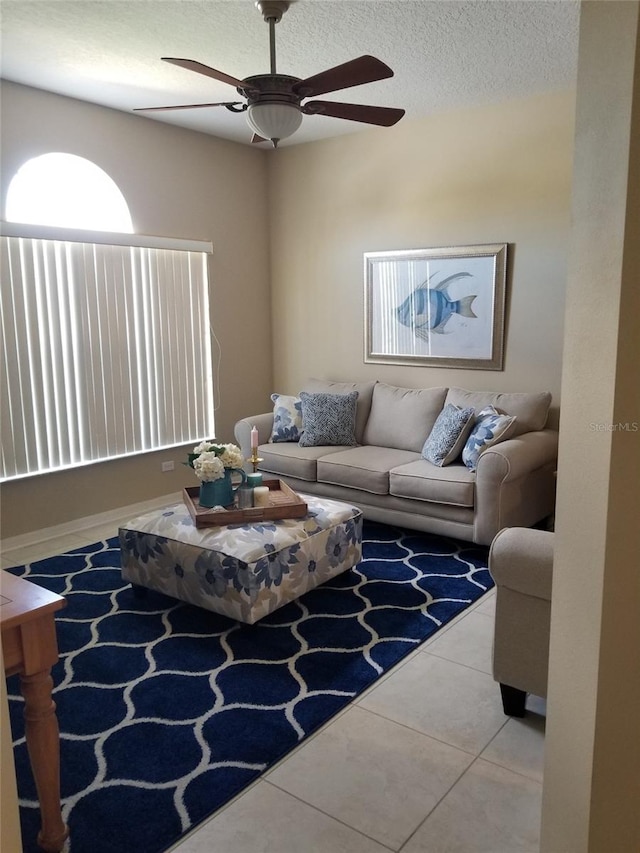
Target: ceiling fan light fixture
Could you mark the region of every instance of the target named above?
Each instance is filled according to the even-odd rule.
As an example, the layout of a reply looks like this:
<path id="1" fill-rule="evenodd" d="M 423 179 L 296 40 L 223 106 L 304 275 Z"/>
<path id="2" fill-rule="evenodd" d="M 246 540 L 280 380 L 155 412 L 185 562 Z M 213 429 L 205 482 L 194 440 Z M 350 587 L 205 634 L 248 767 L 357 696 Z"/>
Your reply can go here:
<path id="1" fill-rule="evenodd" d="M 290 136 L 297 131 L 302 121 L 302 113 L 297 105 L 282 103 L 257 103 L 249 106 L 247 112 L 247 121 L 253 132 L 264 139 L 272 140 L 273 146 L 277 148 L 277 142 Z"/>

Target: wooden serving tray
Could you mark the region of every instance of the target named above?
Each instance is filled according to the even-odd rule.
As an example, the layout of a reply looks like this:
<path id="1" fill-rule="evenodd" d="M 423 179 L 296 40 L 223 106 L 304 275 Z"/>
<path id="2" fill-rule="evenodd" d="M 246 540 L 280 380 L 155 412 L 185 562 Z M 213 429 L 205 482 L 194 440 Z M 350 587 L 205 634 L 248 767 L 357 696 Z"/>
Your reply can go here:
<path id="1" fill-rule="evenodd" d="M 283 481 L 278 479 L 263 480 L 263 485 L 269 488 L 270 505 L 240 509 L 235 507 L 228 509 L 213 509 L 205 507 L 201 507 L 198 501 L 200 486 L 183 488 L 183 498 L 196 526 L 200 527 L 244 523 L 255 523 L 267 520 L 273 520 L 304 517 L 307 513 L 308 508 L 306 502 Z"/>

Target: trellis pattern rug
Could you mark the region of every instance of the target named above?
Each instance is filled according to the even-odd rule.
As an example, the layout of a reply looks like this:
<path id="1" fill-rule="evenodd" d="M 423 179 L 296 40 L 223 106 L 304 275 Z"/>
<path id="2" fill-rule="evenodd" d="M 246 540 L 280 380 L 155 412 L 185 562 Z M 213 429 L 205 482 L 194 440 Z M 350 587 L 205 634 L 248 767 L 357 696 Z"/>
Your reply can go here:
<path id="1" fill-rule="evenodd" d="M 9 570 L 66 597 L 68 604 L 56 617 L 60 659 L 53 672 L 61 742 L 61 783 L 64 818 L 70 826 L 69 853 L 158 852 L 168 848 L 185 833 L 204 820 L 363 691 L 385 671 L 492 587 L 485 548 L 365 521 L 362 563 L 253 625 L 245 625 L 150 591 L 140 600 L 121 577 L 118 539 L 114 538 Z M 24 849 L 34 853 L 40 812 L 27 756 L 18 679 L 15 675 L 8 682 Z"/>

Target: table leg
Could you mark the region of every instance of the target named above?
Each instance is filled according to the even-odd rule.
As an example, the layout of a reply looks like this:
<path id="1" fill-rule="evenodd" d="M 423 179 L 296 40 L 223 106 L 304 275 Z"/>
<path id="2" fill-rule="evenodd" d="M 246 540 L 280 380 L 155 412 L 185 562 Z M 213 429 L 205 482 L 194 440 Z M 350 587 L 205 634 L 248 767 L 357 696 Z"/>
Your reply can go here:
<path id="1" fill-rule="evenodd" d="M 38 845 L 48 853 L 60 853 L 69 832 L 62 819 L 60 801 L 60 775 L 59 730 L 57 718 L 55 713 L 56 707 L 51 695 L 53 683 L 49 669 L 29 676 L 20 675 L 21 691 L 25 701 L 26 742 L 40 805 L 42 827 L 38 835 Z"/>

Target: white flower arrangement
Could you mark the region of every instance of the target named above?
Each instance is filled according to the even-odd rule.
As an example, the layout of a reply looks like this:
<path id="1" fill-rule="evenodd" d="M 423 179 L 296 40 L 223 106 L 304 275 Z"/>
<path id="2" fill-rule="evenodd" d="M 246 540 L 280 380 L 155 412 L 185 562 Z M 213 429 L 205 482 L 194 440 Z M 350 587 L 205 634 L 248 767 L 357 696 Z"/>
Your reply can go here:
<path id="1" fill-rule="evenodd" d="M 225 477 L 225 467 L 221 459 L 212 451 L 205 451 L 198 455 L 193 462 L 193 467 L 196 474 L 199 479 L 204 482 L 214 481 Z"/>
<path id="2" fill-rule="evenodd" d="M 194 469 L 195 473 L 201 481 L 213 481 L 225 477 L 225 469 L 243 468 L 244 459 L 241 450 L 237 445 L 220 443 L 213 441 L 204 440 L 194 448 L 189 457 L 187 464 Z"/>
<path id="3" fill-rule="evenodd" d="M 240 449 L 240 448 L 233 444 L 224 444 L 224 451 L 220 457 L 223 463 L 226 468 L 242 468 L 244 463 L 244 458 Z"/>

